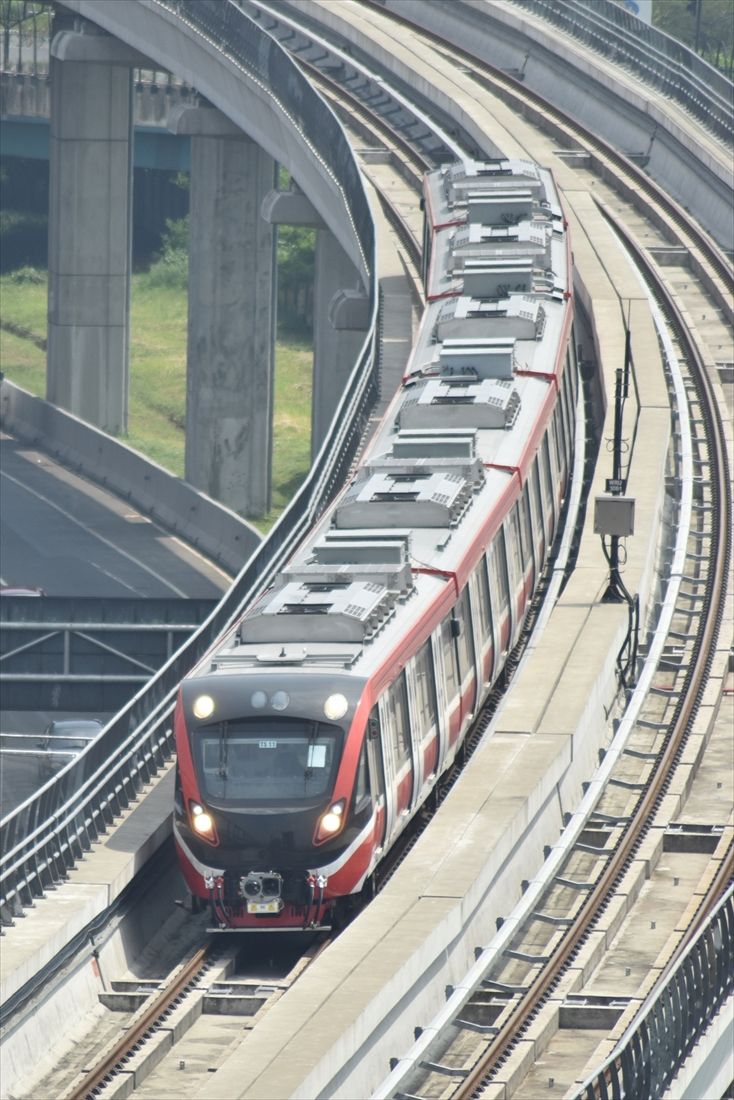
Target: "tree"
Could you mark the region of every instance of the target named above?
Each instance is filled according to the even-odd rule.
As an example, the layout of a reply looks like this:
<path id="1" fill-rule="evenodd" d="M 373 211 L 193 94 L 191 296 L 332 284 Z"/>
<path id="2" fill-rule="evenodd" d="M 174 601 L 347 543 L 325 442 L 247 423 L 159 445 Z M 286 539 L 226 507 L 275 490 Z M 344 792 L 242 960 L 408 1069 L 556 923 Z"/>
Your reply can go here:
<path id="1" fill-rule="evenodd" d="M 11 66 L 11 41 L 17 36 L 18 51 L 16 68 L 21 72 L 22 66 L 23 32 L 31 31 L 32 37 L 34 70 L 36 61 L 37 34 L 45 19 L 47 36 L 50 16 L 50 6 L 42 0 L 0 0 L 0 24 L 2 28 L 3 50 L 3 69 L 8 70 Z"/>
<path id="2" fill-rule="evenodd" d="M 708 61 L 731 74 L 734 48 L 734 0 L 654 0 L 653 11 L 653 22 L 656 27 L 701 53 Z"/>

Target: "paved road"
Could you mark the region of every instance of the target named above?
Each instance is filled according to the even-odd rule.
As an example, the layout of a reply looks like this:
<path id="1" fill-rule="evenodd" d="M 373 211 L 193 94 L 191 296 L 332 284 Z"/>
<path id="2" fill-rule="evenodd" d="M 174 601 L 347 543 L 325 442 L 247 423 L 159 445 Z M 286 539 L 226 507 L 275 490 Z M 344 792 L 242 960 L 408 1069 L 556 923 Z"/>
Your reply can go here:
<path id="1" fill-rule="evenodd" d="M 50 596 L 170 596 L 216 598 L 227 588 L 230 577 L 180 540 L 141 515 L 126 502 L 62 466 L 40 450 L 25 445 L 3 434 L 0 438 L 0 577 L 5 584 L 42 587 Z"/>
<path id="2" fill-rule="evenodd" d="M 2 433 L 0 437 L 0 582 L 15 586 L 42 587 L 49 596 L 172 596 L 216 599 L 229 587 L 230 577 L 180 540 L 136 512 L 128 503 L 62 466 L 37 448 L 29 447 Z M 24 737 L 0 737 L 0 818 L 36 790 L 39 775 L 37 738 L 51 719 L 77 716 L 58 712 L 0 712 L 0 732 Z M 110 715 L 94 714 L 103 721 Z"/>

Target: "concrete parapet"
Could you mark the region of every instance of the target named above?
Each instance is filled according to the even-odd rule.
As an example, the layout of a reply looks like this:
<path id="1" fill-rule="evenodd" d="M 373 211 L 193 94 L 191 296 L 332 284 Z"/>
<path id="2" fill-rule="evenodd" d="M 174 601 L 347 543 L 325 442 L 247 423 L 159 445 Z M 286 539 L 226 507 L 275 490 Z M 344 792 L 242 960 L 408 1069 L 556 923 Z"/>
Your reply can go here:
<path id="1" fill-rule="evenodd" d="M 0 422 L 6 430 L 34 444 L 53 451 L 62 461 L 129 500 L 142 512 L 153 517 L 233 574 L 237 574 L 262 539 L 258 531 L 234 513 L 206 496 L 128 447 L 82 421 L 4 380 L 0 387 Z"/>
<path id="2" fill-rule="evenodd" d="M 314 371 L 312 405 L 312 457 L 317 454 L 327 434 L 333 417 L 364 340 L 369 320 L 367 310 L 356 319 L 357 323 L 350 327 L 346 325 L 337 326 L 336 321 L 343 314 L 338 304 L 342 295 L 354 293 L 361 304 L 366 299 L 358 287 L 359 275 L 353 264 L 332 233 L 327 228 L 317 231 L 315 269 L 314 317 Z M 337 313 L 333 314 L 332 307 L 337 301 Z"/>

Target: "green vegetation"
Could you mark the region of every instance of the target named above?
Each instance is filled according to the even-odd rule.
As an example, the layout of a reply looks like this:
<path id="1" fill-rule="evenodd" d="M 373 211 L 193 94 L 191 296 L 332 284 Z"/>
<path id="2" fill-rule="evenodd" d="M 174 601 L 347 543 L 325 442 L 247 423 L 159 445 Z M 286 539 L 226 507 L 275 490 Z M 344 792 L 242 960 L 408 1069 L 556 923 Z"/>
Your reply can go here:
<path id="1" fill-rule="evenodd" d="M 186 326 L 187 303 L 185 289 L 157 283 L 153 267 L 149 273 L 133 274 L 131 312 L 131 366 L 129 431 L 124 440 L 178 476 L 183 476 L 184 460 Z M 311 377 L 312 355 L 309 343 L 292 339 L 279 341 L 276 348 L 273 490 L 273 510 L 257 527 L 266 532 L 278 517 L 309 470 L 310 457 Z M 26 267 L 0 277 L 0 296 L 2 303 L 2 326 L 0 330 L 0 360 L 7 378 L 33 393 L 45 397 L 45 353 L 47 290 L 46 272 Z"/>
<path id="2" fill-rule="evenodd" d="M 732 77 L 734 70 L 734 0 L 653 0 L 653 20 L 654 26 L 699 52 L 706 60 Z"/>
<path id="3" fill-rule="evenodd" d="M 24 63 L 35 70 L 38 39 L 49 39 L 51 23 L 51 6 L 43 0 L 0 0 L 0 29 L 2 33 L 2 63 L 5 70 L 11 67 L 22 70 Z"/>
<path id="4" fill-rule="evenodd" d="M 283 226 L 278 229 L 278 314 L 280 331 L 304 336 L 309 332 L 312 322 L 313 279 L 316 237 L 315 230 L 301 227 Z M 160 250 L 149 268 L 147 278 L 149 287 L 186 289 L 188 273 L 188 252 L 189 220 L 188 216 L 176 220 L 166 219 Z"/>
<path id="5" fill-rule="evenodd" d="M 163 287 L 186 291 L 188 276 L 188 253 L 189 219 L 188 215 L 176 220 L 166 219 L 165 223 L 166 229 L 162 236 L 161 249 L 151 265 L 146 277 L 149 287 Z"/>

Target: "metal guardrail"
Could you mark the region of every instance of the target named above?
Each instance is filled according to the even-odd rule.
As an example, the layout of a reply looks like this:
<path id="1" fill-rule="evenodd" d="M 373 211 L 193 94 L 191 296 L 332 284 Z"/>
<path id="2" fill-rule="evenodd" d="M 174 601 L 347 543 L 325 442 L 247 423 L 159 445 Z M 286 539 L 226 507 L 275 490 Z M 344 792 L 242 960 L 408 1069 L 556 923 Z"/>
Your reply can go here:
<path id="1" fill-rule="evenodd" d="M 629 68 L 644 81 L 683 105 L 705 126 L 723 140 L 730 142 L 734 136 L 734 85 L 727 77 L 682 43 L 646 23 L 621 6 L 606 0 L 514 0 L 517 4 L 553 24 L 618 65 Z"/>
<path id="2" fill-rule="evenodd" d="M 221 0 L 157 0 L 163 6 L 182 15 L 191 32 L 201 35 L 288 100 L 289 110 L 339 183 L 370 274 L 371 326 L 325 440 L 307 478 L 266 540 L 255 550 L 225 597 L 195 634 L 80 755 L 0 823 L 0 918 L 5 923 L 59 880 L 156 771 L 172 756 L 174 738 L 169 720 L 181 679 L 201 660 L 219 635 L 233 627 L 245 606 L 265 588 L 334 495 L 348 471 L 376 395 L 375 344 L 377 301 L 374 280 L 374 226 L 362 182 L 344 132 L 282 48 L 237 7 Z"/>
<path id="3" fill-rule="evenodd" d="M 670 973 L 649 995 L 632 1024 L 604 1064 L 583 1084 L 575 1100 L 622 1100 L 626 1098 L 661 1097 L 725 1001 L 734 991 L 734 885 L 731 885 L 698 934 Z"/>
<path id="4" fill-rule="evenodd" d="M 0 692 L 4 710 L 37 710 L 115 713 L 166 663 L 212 611 L 218 601 L 214 599 L 155 598 L 151 599 L 82 597 L 78 598 L 48 597 L 33 599 L 5 596 L 0 603 Z"/>

